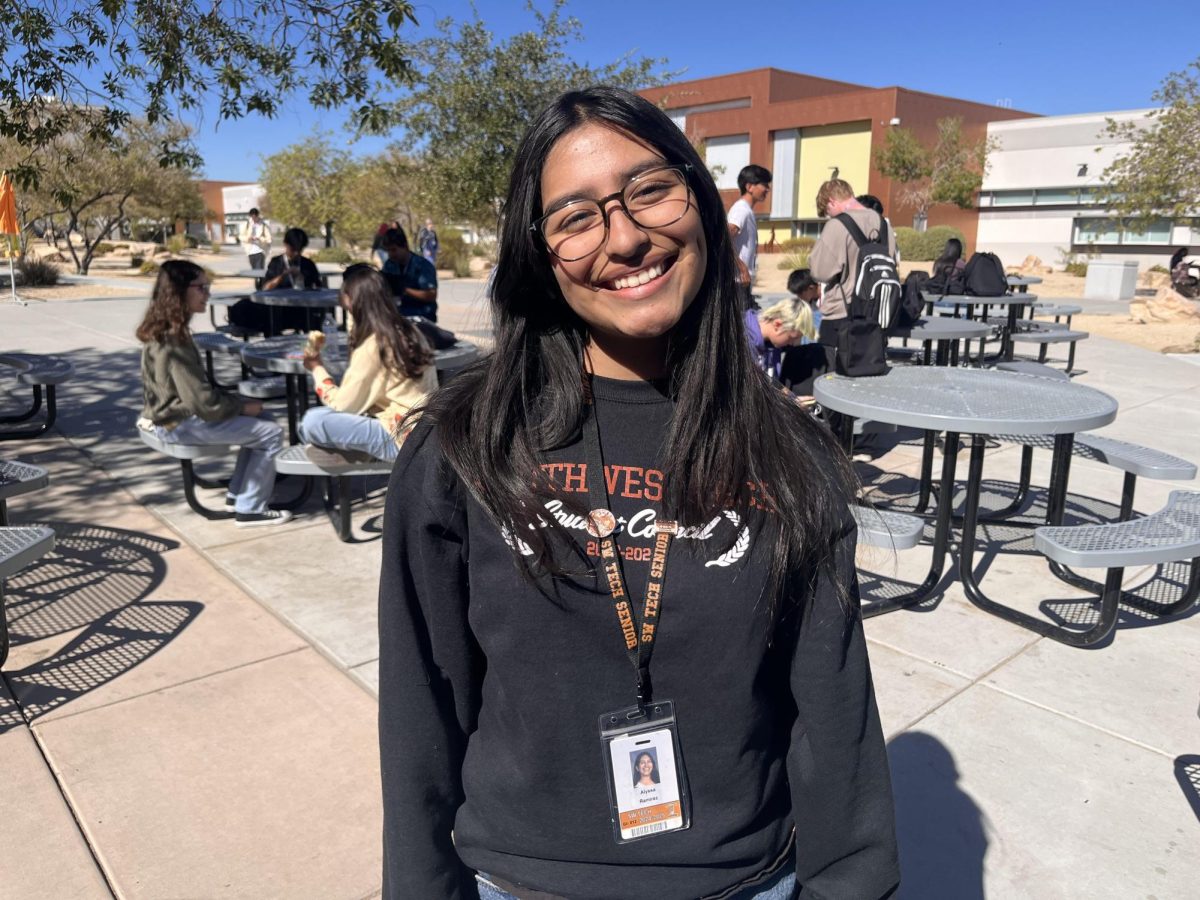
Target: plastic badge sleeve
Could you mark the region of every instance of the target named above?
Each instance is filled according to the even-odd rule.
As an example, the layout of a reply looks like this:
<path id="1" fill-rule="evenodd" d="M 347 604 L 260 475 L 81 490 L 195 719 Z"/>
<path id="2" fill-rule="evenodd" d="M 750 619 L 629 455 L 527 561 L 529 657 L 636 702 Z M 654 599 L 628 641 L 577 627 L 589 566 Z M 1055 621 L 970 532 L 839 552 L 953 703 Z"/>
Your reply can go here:
<path id="1" fill-rule="evenodd" d="M 615 841 L 620 844 L 689 828 L 691 823 L 689 789 L 680 749 L 673 702 L 665 700 L 647 704 L 644 710 L 634 706 L 601 715 L 599 724 L 610 802 L 610 816 Z"/>

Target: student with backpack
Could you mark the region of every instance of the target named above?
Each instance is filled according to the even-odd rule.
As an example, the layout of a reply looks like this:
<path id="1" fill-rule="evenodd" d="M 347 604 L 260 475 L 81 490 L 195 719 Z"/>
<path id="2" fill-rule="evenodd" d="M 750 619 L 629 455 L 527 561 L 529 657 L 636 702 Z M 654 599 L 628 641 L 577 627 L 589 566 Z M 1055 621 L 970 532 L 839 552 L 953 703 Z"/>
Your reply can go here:
<path id="1" fill-rule="evenodd" d="M 899 304 L 900 286 L 895 267 L 895 237 L 880 215 L 857 201 L 852 187 L 843 179 L 831 179 L 821 185 L 816 200 L 818 217 L 829 219 L 810 255 L 810 273 L 825 286 L 821 308 L 822 316 L 818 340 L 825 350 L 829 369 L 850 374 L 879 374 L 884 370 L 882 329 L 879 325 L 879 309 L 886 306 L 889 319 L 892 303 Z M 873 364 L 861 364 L 865 353 L 873 358 Z M 877 323 L 873 330 L 866 326 L 871 318 Z M 869 331 L 877 332 L 877 338 L 868 336 Z"/>

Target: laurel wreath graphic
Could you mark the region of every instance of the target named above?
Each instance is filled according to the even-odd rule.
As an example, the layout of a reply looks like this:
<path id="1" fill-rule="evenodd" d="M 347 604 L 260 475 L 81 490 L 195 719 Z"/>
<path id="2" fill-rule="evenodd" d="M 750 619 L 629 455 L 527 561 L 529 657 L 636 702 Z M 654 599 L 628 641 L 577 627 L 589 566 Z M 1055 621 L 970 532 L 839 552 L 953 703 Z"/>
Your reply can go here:
<path id="1" fill-rule="evenodd" d="M 750 545 L 750 531 L 748 527 L 744 527 L 741 531 L 735 544 L 727 551 L 715 559 L 705 563 L 706 567 L 716 566 L 727 567 L 734 564 L 744 556 Z M 727 510 L 723 513 L 736 528 L 740 523 L 740 518 L 735 512 Z"/>

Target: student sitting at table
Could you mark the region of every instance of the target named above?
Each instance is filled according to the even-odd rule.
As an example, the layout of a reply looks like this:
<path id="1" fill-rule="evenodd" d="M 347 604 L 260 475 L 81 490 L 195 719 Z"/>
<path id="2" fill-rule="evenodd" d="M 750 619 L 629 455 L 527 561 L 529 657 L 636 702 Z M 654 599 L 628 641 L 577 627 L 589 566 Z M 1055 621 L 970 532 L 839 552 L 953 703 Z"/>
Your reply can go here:
<path id="1" fill-rule="evenodd" d="M 401 314 L 409 316 L 420 316 L 435 322 L 437 318 L 437 276 L 433 263 L 421 256 L 410 251 L 406 234 L 398 224 L 384 235 L 383 247 L 388 257 L 382 268 L 382 272 L 393 293 L 399 298 Z"/>
<path id="2" fill-rule="evenodd" d="M 319 351 L 305 354 L 304 365 L 312 374 L 321 406 L 308 410 L 299 426 L 307 457 L 318 464 L 343 464 L 349 461 L 394 460 L 403 441 L 401 427 L 410 410 L 438 385 L 433 353 L 412 323 L 399 313 L 383 275 L 367 264 L 355 264 L 345 270 L 339 300 L 353 322 L 349 337 L 350 361 L 339 386 L 324 366 Z"/>
<path id="3" fill-rule="evenodd" d="M 283 447 L 281 426 L 262 417 L 262 403 L 219 392 L 207 378 L 189 328 L 190 316 L 205 311 L 210 285 L 203 269 L 190 261 L 168 260 L 161 265 L 148 309 L 135 335 L 143 344 L 141 364 L 144 404 L 137 426 L 152 433 L 163 443 L 194 445 L 236 445 L 240 448 L 226 499 L 226 507 L 234 512 L 237 527 L 281 524 L 291 519 L 291 513 L 267 508 L 276 478 L 272 459 Z"/>
<path id="4" fill-rule="evenodd" d="M 261 289 L 265 291 L 300 288 L 315 289 L 321 286 L 320 275 L 315 263 L 302 254 L 309 240 L 305 230 L 291 227 L 284 235 L 284 252 L 272 258 L 267 267 Z M 298 307 L 269 307 L 246 298 L 231 306 L 227 314 L 229 323 L 255 330 L 269 337 L 287 330 L 304 331 L 319 327 L 323 314 L 321 310 Z"/>

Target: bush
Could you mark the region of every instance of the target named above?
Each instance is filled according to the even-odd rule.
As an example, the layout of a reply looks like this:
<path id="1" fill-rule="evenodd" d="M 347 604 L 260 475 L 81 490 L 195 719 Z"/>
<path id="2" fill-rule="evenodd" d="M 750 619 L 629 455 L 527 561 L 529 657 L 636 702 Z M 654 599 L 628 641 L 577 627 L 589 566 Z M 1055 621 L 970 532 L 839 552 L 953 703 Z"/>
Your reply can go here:
<path id="1" fill-rule="evenodd" d="M 174 234 L 167 238 L 166 247 L 172 254 L 179 255 L 190 246 L 186 235 L 178 234 Z"/>
<path id="2" fill-rule="evenodd" d="M 23 256 L 16 264 L 16 270 L 23 275 L 23 283 L 27 286 L 50 286 L 58 283 L 60 273 L 57 267 L 52 263 L 29 256 Z"/>
<path id="3" fill-rule="evenodd" d="M 439 235 L 438 268 L 450 270 L 458 277 L 467 277 L 470 273 L 469 265 L 470 259 L 469 249 L 458 232 L 451 231 L 450 235 L 445 236 Z"/>
<path id="4" fill-rule="evenodd" d="M 1155 265 L 1150 267 L 1148 271 L 1151 272 L 1165 274 L 1170 274 L 1169 270 L 1165 266 L 1161 265 Z"/>
<path id="5" fill-rule="evenodd" d="M 347 265 L 353 262 L 353 257 L 349 251 L 341 247 L 322 247 L 312 254 L 312 259 L 318 262 L 332 263 L 343 265 Z"/>
<path id="6" fill-rule="evenodd" d="M 139 267 L 139 273 L 143 275 L 156 275 L 160 267 L 158 263 L 152 260 L 144 260 Z"/>
<path id="7" fill-rule="evenodd" d="M 1079 277 L 1086 277 L 1088 266 L 1087 261 L 1072 261 L 1065 264 L 1064 270 L 1067 274 Z"/>
<path id="8" fill-rule="evenodd" d="M 809 236 L 802 236 L 789 238 L 779 243 L 780 252 L 788 253 L 803 252 L 810 253 L 816 242 L 816 238 Z"/>
<path id="9" fill-rule="evenodd" d="M 217 240 L 212 240 L 210 243 L 210 252 L 217 254 L 221 253 L 224 245 L 221 241 Z"/>
<path id="10" fill-rule="evenodd" d="M 903 260 L 909 262 L 935 261 L 941 254 L 948 239 L 955 238 L 966 243 L 963 234 L 958 230 L 949 226 L 935 226 L 922 233 L 907 227 L 896 227 L 896 246 Z"/>
<path id="11" fill-rule="evenodd" d="M 801 250 L 787 254 L 777 267 L 779 270 L 788 271 L 809 267 L 810 251 L 806 250 Z"/>
<path id="12" fill-rule="evenodd" d="M 108 254 L 117 249 L 116 245 L 106 242 L 101 242 L 96 247 L 93 254 L 97 256 Z"/>

